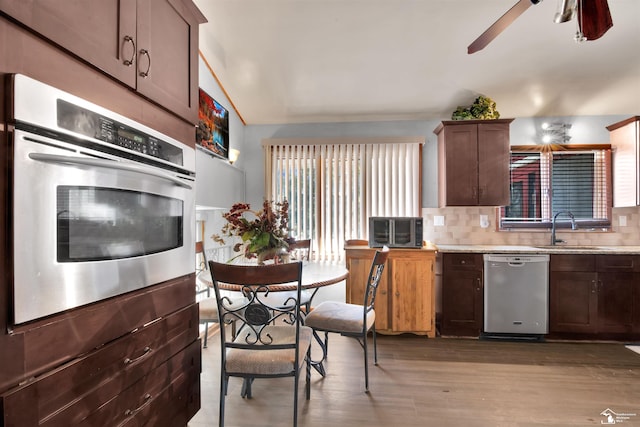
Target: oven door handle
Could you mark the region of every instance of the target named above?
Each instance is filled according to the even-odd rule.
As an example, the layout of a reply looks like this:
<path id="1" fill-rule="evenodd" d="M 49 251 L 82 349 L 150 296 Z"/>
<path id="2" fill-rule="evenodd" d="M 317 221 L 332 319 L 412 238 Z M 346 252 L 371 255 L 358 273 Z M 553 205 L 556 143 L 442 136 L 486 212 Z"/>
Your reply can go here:
<path id="1" fill-rule="evenodd" d="M 60 155 L 40 153 L 29 153 L 29 158 L 38 161 L 58 163 L 76 164 L 122 170 L 136 172 L 167 180 L 174 184 L 192 190 L 192 186 L 175 177 L 165 173 L 156 171 L 142 166 L 108 160 L 87 158 Z"/>

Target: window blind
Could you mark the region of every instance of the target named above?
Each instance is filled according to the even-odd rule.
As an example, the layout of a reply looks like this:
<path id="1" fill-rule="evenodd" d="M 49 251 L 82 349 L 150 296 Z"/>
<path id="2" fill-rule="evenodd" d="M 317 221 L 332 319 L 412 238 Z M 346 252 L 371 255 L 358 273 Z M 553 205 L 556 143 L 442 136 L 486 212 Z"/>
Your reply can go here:
<path id="1" fill-rule="evenodd" d="M 611 166 L 609 149 L 595 149 L 597 150 L 529 152 L 511 152 L 510 174 L 511 196 L 510 205 L 501 210 L 501 228 L 549 228 L 553 217 L 557 212 L 565 210 L 571 211 L 577 219 L 579 227 L 609 227 L 611 212 Z"/>
<path id="2" fill-rule="evenodd" d="M 290 224 L 292 236 L 301 239 L 312 238 L 313 254 L 317 259 L 340 260 L 344 257 L 344 241 L 348 239 L 367 238 L 368 217 L 373 216 L 421 216 L 421 148 L 424 141 L 415 138 L 398 142 L 385 142 L 374 138 L 370 141 L 366 138 L 351 142 L 314 141 L 310 143 L 287 143 L 280 140 L 266 140 L 263 144 L 266 151 L 266 194 L 274 200 L 288 199 L 290 206 Z"/>

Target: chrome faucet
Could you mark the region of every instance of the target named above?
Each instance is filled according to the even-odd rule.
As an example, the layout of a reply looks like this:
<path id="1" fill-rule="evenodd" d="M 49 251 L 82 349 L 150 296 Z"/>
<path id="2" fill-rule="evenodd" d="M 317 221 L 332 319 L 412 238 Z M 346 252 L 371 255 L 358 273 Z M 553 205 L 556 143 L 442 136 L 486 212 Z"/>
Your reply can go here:
<path id="1" fill-rule="evenodd" d="M 552 222 L 551 241 L 551 245 L 555 245 L 557 243 L 562 243 L 565 241 L 561 239 L 556 239 L 556 223 L 557 217 L 561 214 L 565 214 L 570 217 L 571 222 L 571 226 L 572 230 L 577 230 L 578 228 L 574 215 L 569 210 L 564 210 L 556 213 L 553 218 Z"/>

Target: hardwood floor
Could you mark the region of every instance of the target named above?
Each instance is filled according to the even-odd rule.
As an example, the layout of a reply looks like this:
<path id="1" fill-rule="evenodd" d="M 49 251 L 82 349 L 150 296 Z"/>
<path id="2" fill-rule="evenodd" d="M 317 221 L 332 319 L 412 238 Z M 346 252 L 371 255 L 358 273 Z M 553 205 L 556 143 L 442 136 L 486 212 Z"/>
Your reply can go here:
<path id="1" fill-rule="evenodd" d="M 364 377 L 361 348 L 357 341 L 332 334 L 329 343 L 328 373 L 324 379 L 312 370 L 311 401 L 304 400 L 304 378 L 300 382 L 299 425 L 312 427 L 453 426 L 584 426 L 605 424 L 608 419 L 600 413 L 608 409 L 625 418 L 623 426 L 640 426 L 640 355 L 619 344 L 603 343 L 554 343 L 505 342 L 419 337 L 410 335 L 396 336 L 378 336 L 379 366 L 370 365 L 370 394 L 364 393 Z M 226 426 L 290 426 L 292 419 L 292 379 L 256 380 L 253 386 L 253 399 L 242 399 L 239 394 L 241 381 L 232 378 L 226 402 Z M 218 426 L 219 354 L 219 337 L 213 336 L 209 341 L 209 348 L 203 349 L 202 408 L 189 423 L 190 427 Z"/>

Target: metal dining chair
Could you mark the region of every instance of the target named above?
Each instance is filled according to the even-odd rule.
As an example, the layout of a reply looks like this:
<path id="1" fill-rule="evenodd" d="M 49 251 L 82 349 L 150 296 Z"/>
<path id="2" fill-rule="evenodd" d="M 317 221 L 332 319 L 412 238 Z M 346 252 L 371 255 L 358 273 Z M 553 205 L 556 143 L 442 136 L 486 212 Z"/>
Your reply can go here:
<path id="1" fill-rule="evenodd" d="M 207 348 L 208 342 L 209 323 L 218 323 L 219 321 L 217 302 L 215 296 L 211 295 L 212 286 L 206 281 L 210 280 L 210 276 L 203 242 L 199 241 L 195 243 L 196 251 L 196 255 L 201 257 L 202 259 L 197 270 L 196 283 L 196 293 L 199 306 L 199 323 L 205 325 L 203 344 L 203 348 Z M 244 298 L 232 298 L 233 304 L 240 304 Z M 236 324 L 232 323 L 232 334 L 235 335 L 236 329 Z M 208 279 L 200 278 L 201 274 L 209 275 Z"/>
<path id="2" fill-rule="evenodd" d="M 302 263 L 298 262 L 260 266 L 246 266 L 225 264 L 209 261 L 209 267 L 218 304 L 221 325 L 220 332 L 221 352 L 220 407 L 219 425 L 223 427 L 226 395 L 230 376 L 244 378 L 243 385 L 248 390 L 242 395 L 251 398 L 251 383 L 258 378 L 294 377 L 293 404 L 293 425 L 297 427 L 298 407 L 298 387 L 301 365 L 310 359 L 311 329 L 303 325 L 299 303 L 302 283 Z M 264 296 L 269 294 L 269 286 L 286 283 L 297 283 L 295 297 L 290 297 L 284 304 L 276 306 L 265 303 Z M 221 283 L 228 285 L 240 285 L 246 302 L 238 306 L 229 299 L 220 294 Z M 227 335 L 224 325 L 237 321 L 239 325 L 236 338 Z M 310 399 L 310 365 L 306 362 L 306 399 Z"/>
<path id="3" fill-rule="evenodd" d="M 314 308 L 305 318 L 305 325 L 311 327 L 314 335 L 323 350 L 319 368 L 323 374 L 325 369 L 321 364 L 327 357 L 328 347 L 328 333 L 338 333 L 344 336 L 356 338 L 362 347 L 364 352 L 365 388 L 365 392 L 369 392 L 368 367 L 368 350 L 367 335 L 371 330 L 374 350 L 374 362 L 377 366 L 377 349 L 375 323 L 375 312 L 374 307 L 377 291 L 388 256 L 390 250 L 386 247 L 381 250 L 376 251 L 369 274 L 364 297 L 363 305 L 360 305 L 334 301 L 324 301 Z M 318 332 L 324 332 L 324 341 L 319 337 Z"/>
<path id="4" fill-rule="evenodd" d="M 296 260 L 304 260 L 309 261 L 311 254 L 311 239 L 305 239 L 301 240 L 296 240 L 293 242 L 289 243 L 289 251 L 291 255 L 291 259 Z"/>

